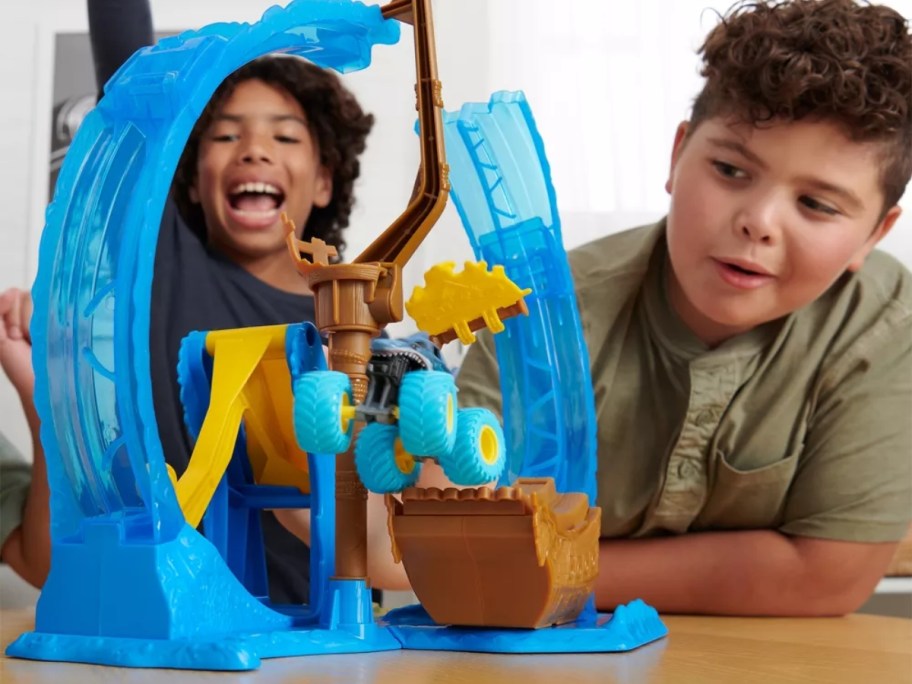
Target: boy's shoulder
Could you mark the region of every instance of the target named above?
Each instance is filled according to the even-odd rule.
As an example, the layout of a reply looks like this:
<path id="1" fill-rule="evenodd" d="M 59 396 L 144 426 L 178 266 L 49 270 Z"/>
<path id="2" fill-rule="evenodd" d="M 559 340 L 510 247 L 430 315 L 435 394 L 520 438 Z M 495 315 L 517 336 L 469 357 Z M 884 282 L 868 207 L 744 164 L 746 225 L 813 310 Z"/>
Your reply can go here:
<path id="1" fill-rule="evenodd" d="M 856 275 L 857 286 L 863 288 L 869 298 L 883 302 L 893 302 L 908 313 L 912 313 L 912 272 L 895 257 L 888 253 L 880 250 L 874 250 L 868 257 L 863 266 Z"/>
<path id="2" fill-rule="evenodd" d="M 864 265 L 858 272 L 845 274 L 820 298 L 795 314 L 792 332 L 812 346 L 816 340 L 827 340 L 827 352 L 823 369 L 839 374 L 843 370 L 851 367 L 859 357 L 877 358 L 879 362 L 889 364 L 891 359 L 907 358 L 912 346 L 912 273 L 896 258 L 885 252 L 875 250 L 867 258 Z"/>
<path id="3" fill-rule="evenodd" d="M 895 257 L 883 251 L 875 250 L 867 258 L 859 272 L 846 275 L 838 281 L 819 299 L 809 308 L 818 309 L 820 314 L 826 313 L 830 317 L 836 316 L 846 321 L 855 320 L 862 326 L 873 324 L 874 320 L 886 317 L 894 323 L 905 321 L 912 324 L 912 273 Z"/>
<path id="4" fill-rule="evenodd" d="M 568 252 L 568 260 L 577 291 L 584 291 L 591 288 L 601 289 L 607 284 L 623 287 L 626 282 L 636 286 L 641 283 L 647 271 L 656 245 L 664 234 L 665 220 L 663 219 L 655 223 L 611 234 L 575 248 Z"/>

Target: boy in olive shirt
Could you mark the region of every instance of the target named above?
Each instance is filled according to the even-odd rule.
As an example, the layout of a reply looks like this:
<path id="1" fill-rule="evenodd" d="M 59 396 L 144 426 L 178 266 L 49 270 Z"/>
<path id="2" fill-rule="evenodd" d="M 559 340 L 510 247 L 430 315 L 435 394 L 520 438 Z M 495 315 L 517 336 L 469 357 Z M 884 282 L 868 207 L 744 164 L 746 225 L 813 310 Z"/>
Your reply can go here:
<path id="1" fill-rule="evenodd" d="M 595 597 L 604 610 L 640 596 L 663 612 L 757 615 L 835 615 L 853 611 L 865 601 L 883 574 L 912 515 L 912 275 L 891 257 L 872 250 L 901 214 L 897 204 L 912 173 L 912 42 L 907 21 L 887 7 L 857 5 L 849 0 L 798 0 L 740 6 L 711 31 L 702 48 L 705 82 L 689 120 L 678 127 L 666 187 L 672 199 L 667 217 L 657 224 L 606 237 L 569 253 L 589 355 L 598 425 L 598 504 L 603 510 L 600 574 Z M 492 338 L 483 336 L 468 354 L 458 379 L 462 404 L 500 405 Z"/>

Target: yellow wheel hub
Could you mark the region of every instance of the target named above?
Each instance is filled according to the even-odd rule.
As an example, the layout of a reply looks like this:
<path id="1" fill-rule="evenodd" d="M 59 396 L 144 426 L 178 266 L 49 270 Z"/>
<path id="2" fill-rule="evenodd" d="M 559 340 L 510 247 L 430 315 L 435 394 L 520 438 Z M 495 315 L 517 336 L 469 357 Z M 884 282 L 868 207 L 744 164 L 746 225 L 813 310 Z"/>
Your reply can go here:
<path id="1" fill-rule="evenodd" d="M 497 461 L 499 450 L 499 442 L 498 437 L 495 431 L 492 427 L 486 425 L 481 428 L 479 435 L 479 448 L 481 456 L 485 463 L 492 465 Z"/>
<path id="2" fill-rule="evenodd" d="M 394 460 L 397 467 L 402 473 L 407 475 L 412 473 L 415 469 L 416 463 L 414 456 L 407 452 L 404 448 L 400 439 L 398 437 L 394 443 Z"/>
<path id="3" fill-rule="evenodd" d="M 339 413 L 340 417 L 340 428 L 343 433 L 347 433 L 351 422 L 355 416 L 355 408 L 351 405 L 349 397 L 347 392 L 343 392 L 341 397 Z"/>
<path id="4" fill-rule="evenodd" d="M 455 407 L 452 393 L 450 393 L 447 398 L 446 417 L 446 427 L 448 435 L 454 430 L 455 416 Z"/>

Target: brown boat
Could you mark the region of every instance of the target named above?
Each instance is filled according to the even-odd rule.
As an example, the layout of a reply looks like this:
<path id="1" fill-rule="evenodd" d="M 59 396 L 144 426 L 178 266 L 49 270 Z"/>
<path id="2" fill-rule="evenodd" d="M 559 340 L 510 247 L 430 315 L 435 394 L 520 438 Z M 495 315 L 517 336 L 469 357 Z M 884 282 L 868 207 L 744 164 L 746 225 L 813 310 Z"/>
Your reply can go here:
<path id="1" fill-rule="evenodd" d="M 389 525 L 395 559 L 403 563 L 418 599 L 435 622 L 446 625 L 538 628 L 573 621 L 579 614 L 593 590 L 598 570 L 598 545 L 601 517 L 599 508 L 590 507 L 584 493 L 557 494 L 552 478 L 519 478 L 512 487 L 464 489 L 405 489 L 401 501 L 388 494 Z"/>

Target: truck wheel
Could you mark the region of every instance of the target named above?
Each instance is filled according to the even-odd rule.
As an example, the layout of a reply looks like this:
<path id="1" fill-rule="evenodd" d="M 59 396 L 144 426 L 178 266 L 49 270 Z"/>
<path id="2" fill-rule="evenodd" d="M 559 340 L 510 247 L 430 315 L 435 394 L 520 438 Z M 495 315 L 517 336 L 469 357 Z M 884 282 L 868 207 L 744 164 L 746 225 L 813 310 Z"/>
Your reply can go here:
<path id="1" fill-rule="evenodd" d="M 370 423 L 361 432 L 355 445 L 355 464 L 360 478 L 367 489 L 376 493 L 394 493 L 416 484 L 422 464 L 403 448 L 396 426 L 377 423 Z"/>
<path id="2" fill-rule="evenodd" d="M 452 451 L 456 439 L 457 415 L 456 385 L 452 375 L 444 371 L 414 371 L 404 375 L 399 393 L 399 429 L 403 445 L 408 452 L 420 456 L 442 456 Z"/>
<path id="3" fill-rule="evenodd" d="M 328 453 L 333 454 L 345 452 L 349 447 L 354 421 L 344 416 L 343 409 L 351 405 L 352 401 L 351 383 L 347 375 L 337 371 L 312 371 L 301 376 L 295 380 L 293 385 L 294 403 L 294 422 L 295 434 L 300 448 L 310 453 Z"/>
<path id="4" fill-rule="evenodd" d="M 451 453 L 439 458 L 440 463 L 447 477 L 456 484 L 468 486 L 477 486 L 497 480 L 503 472 L 506 462 L 504 434 L 496 416 L 489 410 L 481 408 L 460 409 L 457 418 L 457 434 L 454 448 Z"/>

